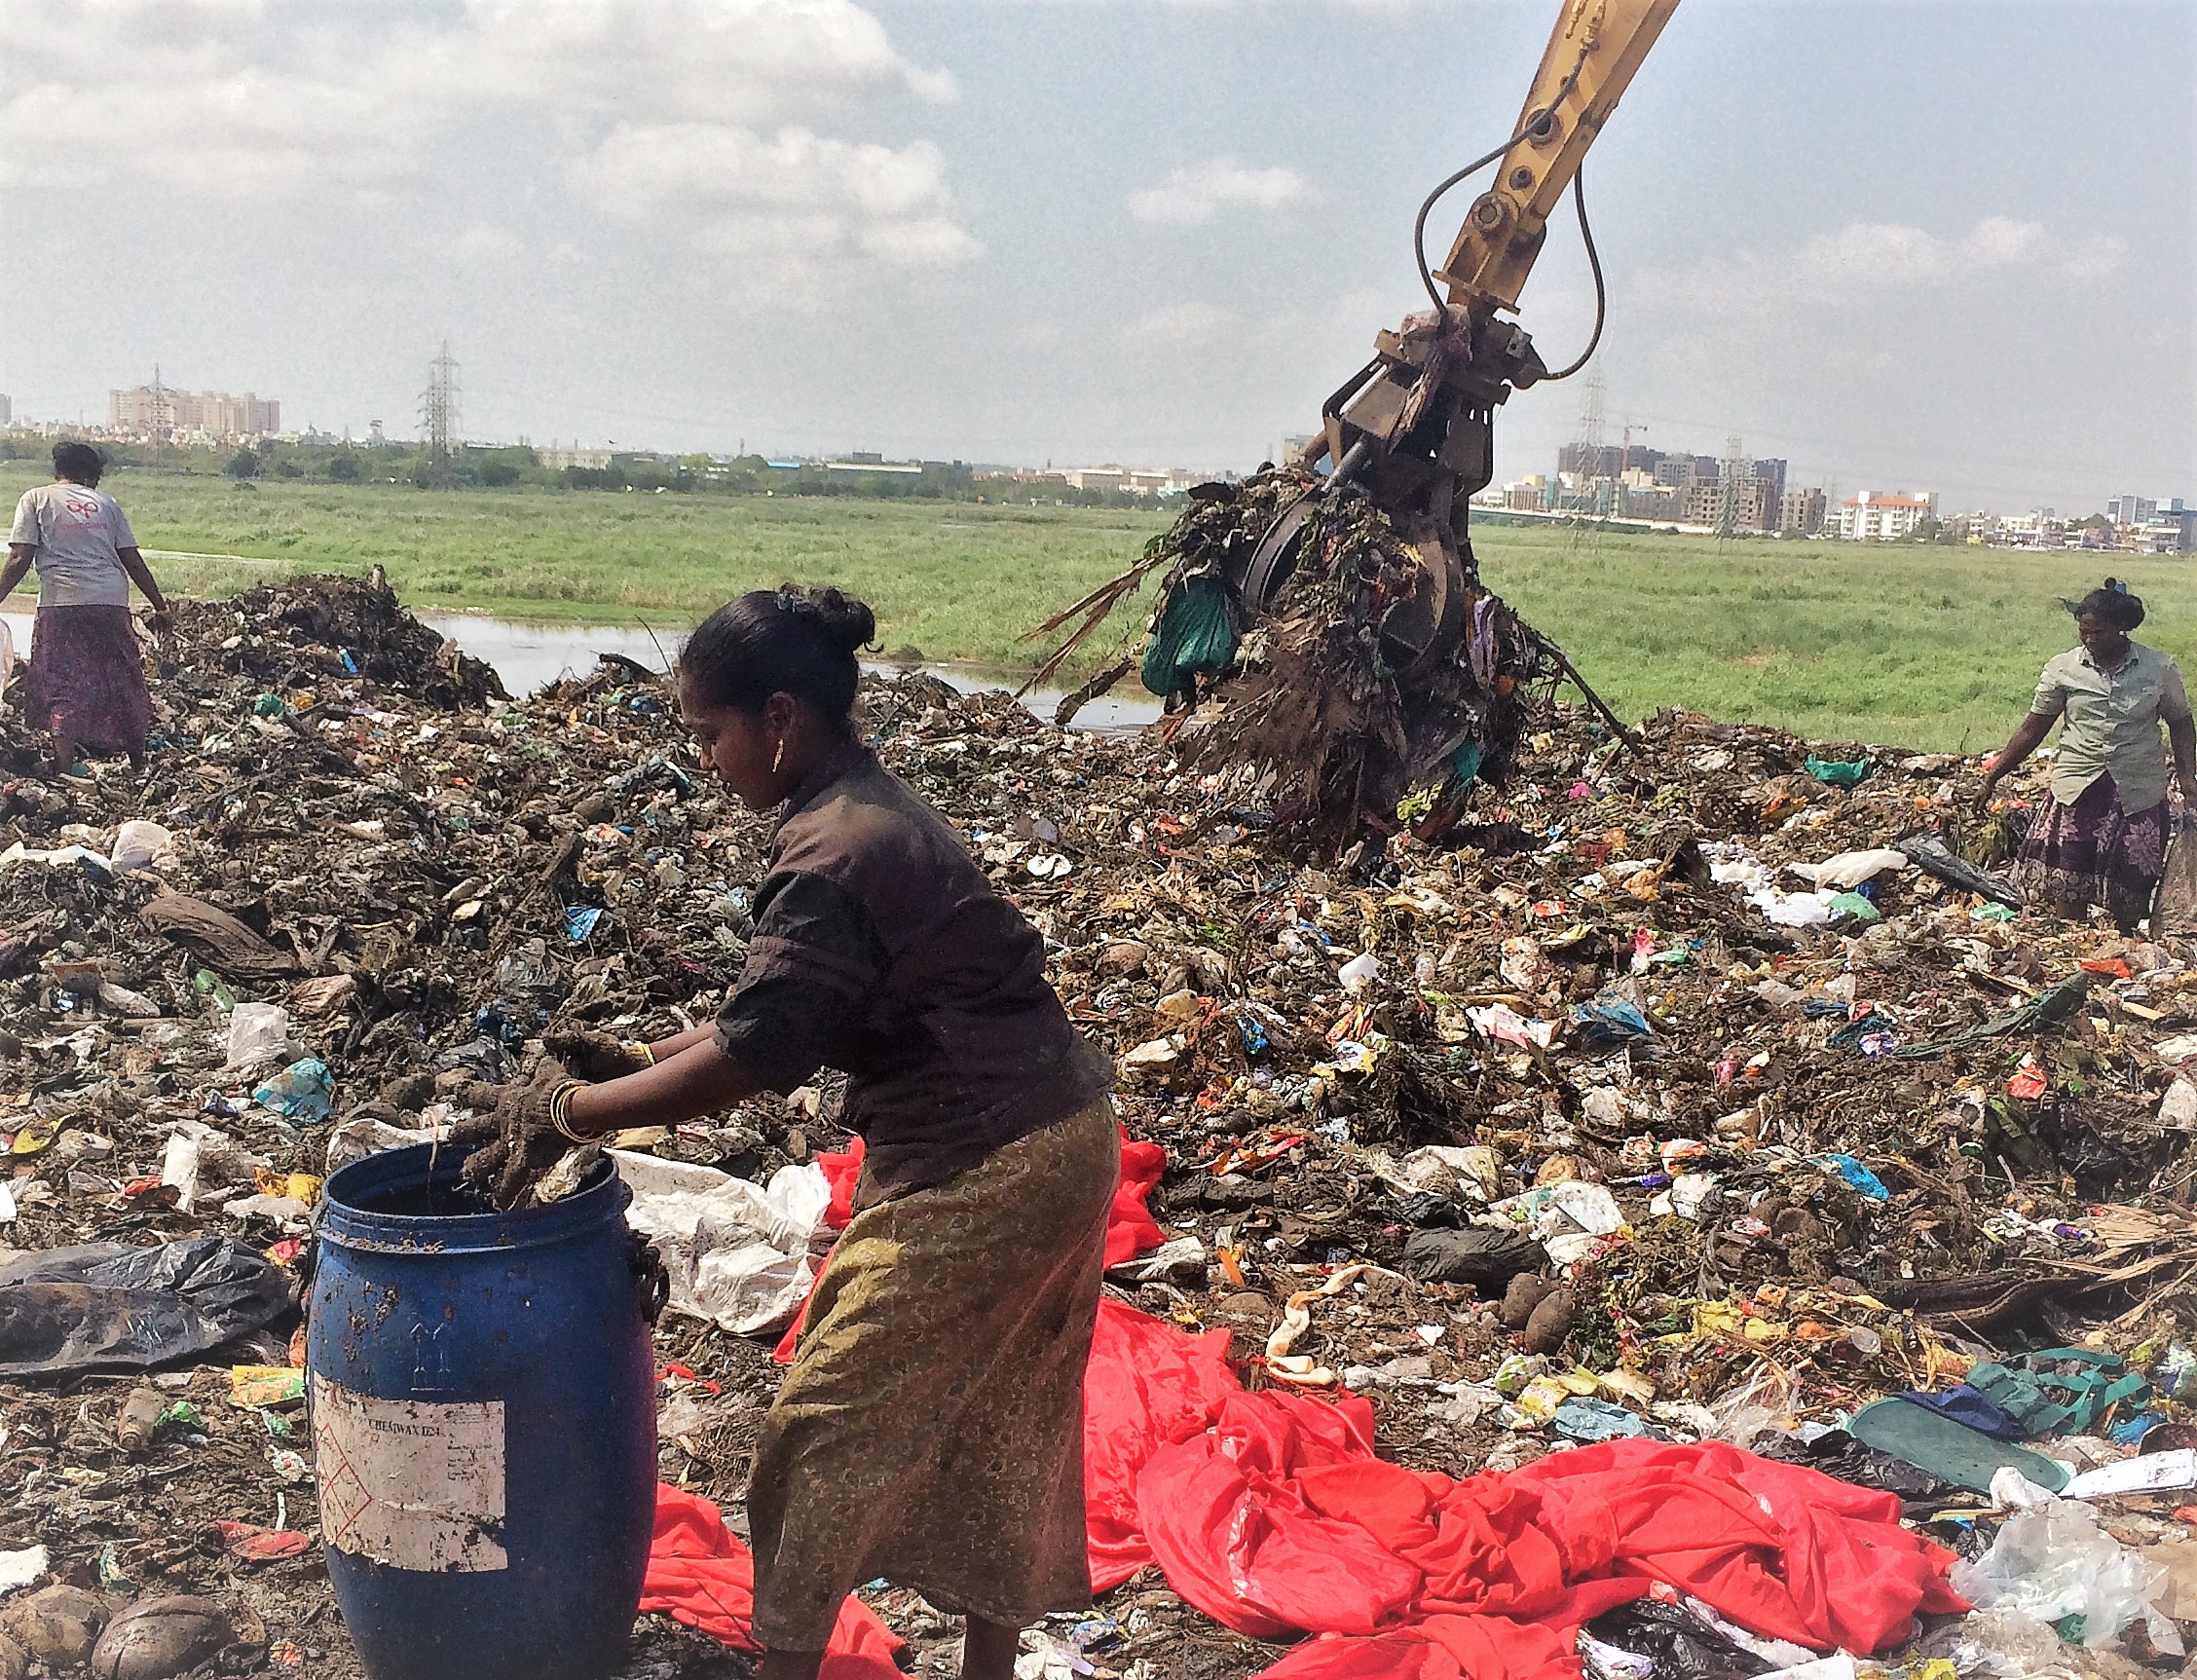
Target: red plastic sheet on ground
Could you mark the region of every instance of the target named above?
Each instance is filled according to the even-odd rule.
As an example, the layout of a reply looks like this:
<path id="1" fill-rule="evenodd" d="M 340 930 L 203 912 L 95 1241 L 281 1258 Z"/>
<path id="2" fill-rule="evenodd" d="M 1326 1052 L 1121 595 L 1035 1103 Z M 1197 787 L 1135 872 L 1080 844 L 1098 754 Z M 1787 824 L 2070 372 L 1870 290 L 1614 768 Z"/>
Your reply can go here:
<path id="1" fill-rule="evenodd" d="M 1758 1632 L 1813 1647 L 1874 1652 L 1899 1639 L 1918 1613 L 1965 1610 L 1946 1580 L 1953 1555 L 1899 1527 L 1899 1500 L 1718 1443 L 1680 1445 L 1629 1438 L 1552 1455 L 1519 1472 L 1457 1479 L 1378 1460 L 1370 1404 L 1354 1395 L 1331 1400 L 1285 1389 L 1246 1393 L 1229 1364 L 1226 1331 L 1192 1334 L 1110 1299 L 1101 1300 L 1086 1385 L 1086 1500 L 1092 1580 L 1101 1592 L 1154 1562 L 1187 1603 L 1249 1636 L 1320 1635 L 1266 1671 L 1261 1680 L 1580 1680 L 1575 1642 L 1581 1624 L 1664 1582 Z M 1162 1236 L 1144 1204 L 1165 1161 L 1157 1146 L 1125 1140 L 1123 1178 L 1107 1238 L 1109 1265 L 1157 1245 Z M 859 1172 L 860 1148 L 821 1160 L 839 1205 Z"/>
<path id="2" fill-rule="evenodd" d="M 1578 1680 L 1574 1636 L 1583 1622 L 1668 1582 L 1757 1631 L 1823 1649 L 1878 1650 L 1901 1637 L 1917 1612 L 1965 1609 L 1945 1580 L 1953 1555 L 1900 1528 L 1898 1499 L 1717 1444 L 1675 1445 L 1631 1438 L 1553 1455 L 1520 1472 L 1460 1480 L 1377 1460 L 1370 1408 L 1355 1396 L 1331 1402 L 1284 1389 L 1247 1394 L 1236 1384 L 1219 1332 L 1195 1337 L 1111 1301 L 1103 1302 L 1087 1384 L 1086 1480 L 1094 1583 L 1102 1589 L 1154 1561 L 1185 1601 L 1239 1632 L 1271 1639 L 1298 1631 L 1328 1634 L 1266 1672 L 1279 1680 Z"/>
<path id="3" fill-rule="evenodd" d="M 664 1613 L 737 1649 L 753 1651 L 754 1566 L 751 1551 L 726 1528 L 716 1505 L 669 1484 L 659 1484 L 655 1525 L 640 1609 Z M 843 1604 L 819 1680 L 903 1680 L 893 1657 L 903 1644 L 868 1606 L 851 1597 Z"/>

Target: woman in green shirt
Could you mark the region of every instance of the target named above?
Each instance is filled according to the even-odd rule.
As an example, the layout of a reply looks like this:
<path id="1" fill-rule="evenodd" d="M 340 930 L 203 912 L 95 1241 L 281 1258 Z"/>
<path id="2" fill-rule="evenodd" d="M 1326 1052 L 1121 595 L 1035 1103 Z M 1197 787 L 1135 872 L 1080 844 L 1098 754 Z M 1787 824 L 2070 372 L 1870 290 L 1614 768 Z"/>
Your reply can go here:
<path id="1" fill-rule="evenodd" d="M 2048 904 L 2062 915 L 2080 918 L 2093 906 L 2104 906 L 2125 935 L 2146 915 L 2163 871 L 2167 833 L 2168 761 L 2159 728 L 2164 724 L 2184 803 L 2197 810 L 2197 729 L 2178 667 L 2172 658 L 2130 638 L 2145 616 L 2143 605 L 2123 583 L 2110 579 L 2078 601 L 2065 603 L 2075 616 L 2080 646 L 2046 663 L 2029 714 L 1989 768 L 1977 803 L 1986 807 L 2000 780 L 2037 749 L 2056 720 L 2065 720 L 2050 777 L 2050 798 L 2039 806 L 2018 854 L 2013 877 L 2032 903 Z"/>

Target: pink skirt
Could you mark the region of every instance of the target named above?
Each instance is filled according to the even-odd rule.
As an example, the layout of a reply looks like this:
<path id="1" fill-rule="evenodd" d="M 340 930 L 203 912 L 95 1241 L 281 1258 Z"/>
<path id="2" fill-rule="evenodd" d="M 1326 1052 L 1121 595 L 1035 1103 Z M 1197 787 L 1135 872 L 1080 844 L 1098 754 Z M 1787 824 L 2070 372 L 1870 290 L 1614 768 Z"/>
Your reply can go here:
<path id="1" fill-rule="evenodd" d="M 144 674 L 143 655 L 132 616 L 127 606 L 77 606 L 40 609 L 36 614 L 25 691 L 30 720 L 90 749 L 143 754 L 151 721 L 151 703 Z"/>

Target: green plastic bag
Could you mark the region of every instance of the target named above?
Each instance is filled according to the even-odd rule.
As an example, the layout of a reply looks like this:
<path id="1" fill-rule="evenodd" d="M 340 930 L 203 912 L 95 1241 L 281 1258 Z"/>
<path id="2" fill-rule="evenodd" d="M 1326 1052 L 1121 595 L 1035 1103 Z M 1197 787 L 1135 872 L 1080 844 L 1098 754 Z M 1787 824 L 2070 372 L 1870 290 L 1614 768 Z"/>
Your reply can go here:
<path id="1" fill-rule="evenodd" d="M 1833 787 L 1853 788 L 1868 777 L 1873 766 L 1868 759 L 1849 762 L 1826 761 L 1810 755 L 1805 761 L 1805 766 L 1819 782 Z"/>
<path id="2" fill-rule="evenodd" d="M 1164 696 L 1181 691 L 1193 675 L 1224 671 L 1234 659 L 1238 642 L 1225 587 L 1218 579 L 1199 578 L 1187 580 L 1169 600 L 1152 642 L 1143 656 L 1140 673 L 1142 685 L 1152 693 Z"/>

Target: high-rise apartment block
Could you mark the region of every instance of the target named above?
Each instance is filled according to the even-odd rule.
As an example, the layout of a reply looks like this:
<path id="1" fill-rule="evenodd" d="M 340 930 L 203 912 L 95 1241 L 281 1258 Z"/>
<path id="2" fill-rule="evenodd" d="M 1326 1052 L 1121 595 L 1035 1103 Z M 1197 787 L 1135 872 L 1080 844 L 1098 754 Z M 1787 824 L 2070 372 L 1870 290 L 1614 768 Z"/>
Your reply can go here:
<path id="1" fill-rule="evenodd" d="M 157 380 L 153 384 L 110 392 L 109 429 L 123 434 L 165 437 L 177 433 L 203 433 L 222 440 L 254 437 L 279 431 L 279 401 L 258 399 L 255 393 L 194 392 L 166 387 Z"/>

